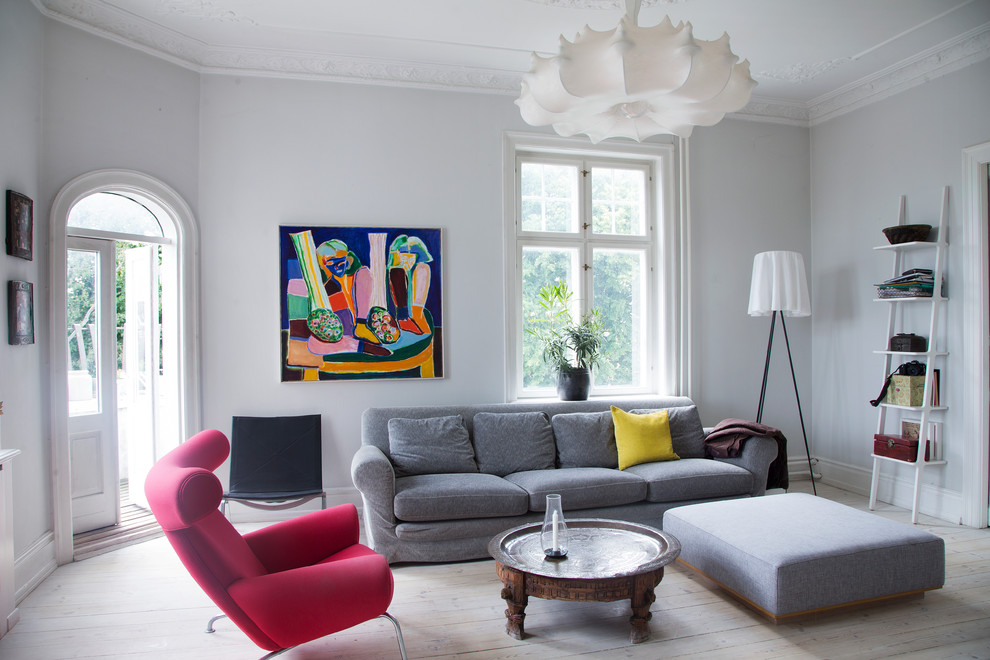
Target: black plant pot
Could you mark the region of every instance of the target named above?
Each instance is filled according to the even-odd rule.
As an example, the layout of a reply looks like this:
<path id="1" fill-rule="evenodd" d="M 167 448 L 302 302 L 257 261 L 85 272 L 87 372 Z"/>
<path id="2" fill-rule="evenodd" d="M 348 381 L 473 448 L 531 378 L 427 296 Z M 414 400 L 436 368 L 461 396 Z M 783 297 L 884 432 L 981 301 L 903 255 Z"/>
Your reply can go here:
<path id="1" fill-rule="evenodd" d="M 557 386 L 558 395 L 561 400 L 568 401 L 583 401 L 588 399 L 591 383 L 591 377 L 590 370 L 583 368 L 575 368 L 568 371 L 562 371 L 558 373 Z"/>

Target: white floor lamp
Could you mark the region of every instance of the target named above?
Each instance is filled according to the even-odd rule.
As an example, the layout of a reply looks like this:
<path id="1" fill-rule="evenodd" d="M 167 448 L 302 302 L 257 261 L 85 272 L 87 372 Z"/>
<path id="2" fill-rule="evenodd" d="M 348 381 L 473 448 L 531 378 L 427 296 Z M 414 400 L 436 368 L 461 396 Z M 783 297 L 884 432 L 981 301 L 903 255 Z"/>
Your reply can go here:
<path id="1" fill-rule="evenodd" d="M 779 313 L 785 339 L 794 389 L 814 494 L 817 495 L 811 457 L 795 375 L 785 320 L 786 316 L 810 316 L 811 309 L 803 257 L 800 253 L 789 251 L 770 251 L 757 254 L 754 259 L 748 314 L 752 316 L 772 316 L 761 391 L 756 421 L 761 424 L 765 400 L 775 324 Z"/>

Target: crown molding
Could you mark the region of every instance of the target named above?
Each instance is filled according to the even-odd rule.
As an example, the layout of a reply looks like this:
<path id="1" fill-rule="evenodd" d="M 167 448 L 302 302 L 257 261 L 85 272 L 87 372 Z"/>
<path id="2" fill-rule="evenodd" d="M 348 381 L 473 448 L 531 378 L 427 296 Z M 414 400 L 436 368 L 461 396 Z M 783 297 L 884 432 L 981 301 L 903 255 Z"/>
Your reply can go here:
<path id="1" fill-rule="evenodd" d="M 846 113 L 889 97 L 918 85 L 969 66 L 990 57 L 990 22 L 973 29 L 951 40 L 867 77 L 812 100 L 807 104 L 809 125 L 814 126 Z"/>
<path id="2" fill-rule="evenodd" d="M 50 18 L 201 73 L 282 77 L 506 95 L 518 95 L 523 73 L 508 71 L 285 50 L 220 47 L 195 40 L 103 2 L 88 0 L 31 0 L 39 11 Z M 744 109 L 729 116 L 741 119 L 805 126 L 813 126 L 990 57 L 990 24 L 984 24 L 944 44 L 806 103 L 754 97 Z M 181 13 L 199 12 L 206 20 L 252 22 L 249 18 L 226 12 L 217 13 L 207 0 L 182 0 L 185 4 L 168 4 L 169 11 Z M 834 67 L 836 61 L 812 65 L 797 65 L 765 75 L 798 83 Z M 532 0 L 543 4 L 604 7 L 616 4 L 618 0 Z M 669 4 L 680 0 L 651 0 L 656 4 Z"/>
<path id="3" fill-rule="evenodd" d="M 198 69 L 205 73 L 253 75 L 326 80 L 332 81 L 498 94 L 518 94 L 523 74 L 494 70 L 378 59 L 284 51 L 225 48 L 212 48 L 197 63 Z"/>
<path id="4" fill-rule="evenodd" d="M 570 9 L 618 10 L 625 11 L 625 4 L 623 0 L 528 0 L 531 2 L 548 6 Z M 657 5 L 666 5 L 679 4 L 687 0 L 642 0 L 642 8 L 648 8 Z"/>
<path id="5" fill-rule="evenodd" d="M 746 120 L 806 127 L 810 124 L 807 104 L 771 98 L 763 98 L 754 96 L 744 108 L 736 112 L 728 114 L 727 117 Z"/>

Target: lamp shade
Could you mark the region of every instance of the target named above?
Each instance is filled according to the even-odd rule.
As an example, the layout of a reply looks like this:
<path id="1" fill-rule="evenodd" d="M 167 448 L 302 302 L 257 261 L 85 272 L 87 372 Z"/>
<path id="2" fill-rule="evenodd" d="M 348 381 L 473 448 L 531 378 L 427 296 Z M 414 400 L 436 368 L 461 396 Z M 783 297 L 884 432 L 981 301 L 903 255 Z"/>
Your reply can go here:
<path id="1" fill-rule="evenodd" d="M 639 0 L 626 0 L 627 12 L 616 29 L 599 33 L 586 25 L 572 42 L 561 36 L 559 54 L 549 57 L 534 54 L 531 71 L 524 75 L 520 97 L 516 102 L 525 121 L 533 126 L 551 125 L 559 135 L 587 134 L 593 143 L 611 137 L 625 137 L 639 141 L 657 134 L 671 134 L 686 138 L 690 136 L 695 126 L 711 126 L 721 121 L 725 114 L 746 107 L 756 83 L 750 75 L 750 65 L 731 52 L 727 33 L 715 41 L 695 40 L 691 23 L 673 25 L 669 17 L 654 27 L 638 26 Z"/>
<path id="2" fill-rule="evenodd" d="M 810 316 L 811 308 L 803 257 L 801 253 L 790 251 L 770 251 L 757 254 L 754 259 L 748 313 L 752 316 L 769 316 L 776 310 L 787 316 Z"/>

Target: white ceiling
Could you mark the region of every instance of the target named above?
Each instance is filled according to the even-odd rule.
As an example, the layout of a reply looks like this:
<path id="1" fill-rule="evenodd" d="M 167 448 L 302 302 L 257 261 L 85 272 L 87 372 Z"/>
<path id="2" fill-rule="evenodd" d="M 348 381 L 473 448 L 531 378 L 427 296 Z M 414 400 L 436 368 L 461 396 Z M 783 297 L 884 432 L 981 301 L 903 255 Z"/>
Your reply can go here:
<path id="1" fill-rule="evenodd" d="M 597 30 L 614 29 L 625 10 L 623 0 L 32 0 L 44 14 L 169 59 L 197 71 L 291 76 L 517 95 L 522 74 L 529 69 L 531 53 L 555 54 L 560 34 L 570 39 L 586 24 Z M 799 123 L 814 122 L 990 56 L 990 0 L 643 0 L 639 24 L 652 27 L 668 13 L 674 22 L 691 21 L 697 39 L 713 40 L 728 32 L 734 53 L 751 62 L 752 75 L 759 83 L 750 106 L 740 113 Z"/>

